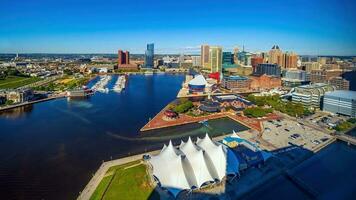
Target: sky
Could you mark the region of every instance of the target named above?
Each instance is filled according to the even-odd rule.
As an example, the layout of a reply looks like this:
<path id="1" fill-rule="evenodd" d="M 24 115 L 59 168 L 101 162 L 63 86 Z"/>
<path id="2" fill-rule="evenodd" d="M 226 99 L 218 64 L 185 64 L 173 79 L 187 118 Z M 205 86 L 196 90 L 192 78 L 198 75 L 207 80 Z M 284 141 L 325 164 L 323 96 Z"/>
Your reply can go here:
<path id="1" fill-rule="evenodd" d="M 198 53 L 200 44 L 218 45 L 223 47 L 225 51 L 231 51 L 235 46 L 240 47 L 245 46 L 246 51 L 268 51 L 274 44 L 278 44 L 283 51 L 293 51 L 301 55 L 356 55 L 356 0 L 174 0 L 26 0 L 0 0 L 0 53 L 116 53 L 118 49 L 128 50 L 132 53 L 144 53 L 147 43 L 155 43 L 155 53 Z"/>

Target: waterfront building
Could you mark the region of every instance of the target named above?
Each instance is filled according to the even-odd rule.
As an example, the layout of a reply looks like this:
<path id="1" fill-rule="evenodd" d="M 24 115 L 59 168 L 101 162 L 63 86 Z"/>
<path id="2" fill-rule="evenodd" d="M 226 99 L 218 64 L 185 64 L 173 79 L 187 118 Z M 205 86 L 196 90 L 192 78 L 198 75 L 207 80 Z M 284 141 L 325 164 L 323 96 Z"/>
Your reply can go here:
<path id="1" fill-rule="evenodd" d="M 209 49 L 209 60 L 210 72 L 212 73 L 217 72 L 221 73 L 222 71 L 222 48 L 217 46 L 211 46 Z"/>
<path id="2" fill-rule="evenodd" d="M 252 90 L 258 91 L 271 90 L 269 89 L 280 88 L 281 86 L 281 78 L 279 77 L 271 76 L 264 74 L 263 75 L 253 76 L 250 77 L 251 81 L 251 85 L 250 86 Z"/>
<path id="3" fill-rule="evenodd" d="M 323 105 L 323 110 L 329 112 L 336 114 L 340 114 L 352 117 L 356 117 L 356 91 L 338 90 L 336 91 L 330 92 L 326 92 L 324 96 Z"/>
<path id="4" fill-rule="evenodd" d="M 118 69 L 136 69 L 138 68 L 136 64 L 130 64 L 130 53 L 128 51 L 124 51 L 120 50 L 118 52 Z M 102 67 L 96 67 L 99 68 L 104 68 Z M 106 67 L 106 68 L 110 69 L 107 67 Z"/>
<path id="5" fill-rule="evenodd" d="M 205 69 L 210 69 L 209 60 L 210 60 L 209 57 L 210 56 L 209 51 L 210 48 L 209 45 L 201 45 L 201 66 Z"/>
<path id="6" fill-rule="evenodd" d="M 322 99 L 325 93 L 328 92 L 333 91 L 336 89 L 330 85 L 322 83 L 315 83 L 317 84 L 299 86 L 295 88 L 295 90 L 292 94 L 292 101 L 296 103 L 300 103 L 304 105 L 305 107 L 316 108 L 320 108 Z"/>
<path id="7" fill-rule="evenodd" d="M 222 57 L 222 63 L 225 64 L 233 64 L 233 56 L 231 52 L 223 52 Z"/>
<path id="8" fill-rule="evenodd" d="M 34 94 L 32 89 L 17 89 L 19 90 L 14 90 L 7 93 L 6 95 L 6 99 L 13 102 L 14 103 L 21 103 L 29 101 L 33 99 Z"/>
<path id="9" fill-rule="evenodd" d="M 154 66 L 154 44 L 152 43 L 148 44 L 147 43 L 147 48 L 145 52 L 145 68 L 153 68 Z"/>
<path id="10" fill-rule="evenodd" d="M 118 66 L 120 67 L 122 65 L 130 64 L 130 56 L 128 51 L 125 51 L 125 52 L 121 50 L 119 50 L 118 53 Z"/>
<path id="11" fill-rule="evenodd" d="M 203 75 L 197 75 L 197 76 L 188 82 L 188 84 L 189 92 L 191 93 L 204 92 L 205 88 L 207 84 L 207 82 Z"/>
<path id="12" fill-rule="evenodd" d="M 242 76 L 225 76 L 222 81 L 222 86 L 223 88 L 235 91 L 246 91 L 250 90 L 251 81 L 249 78 Z"/>
<path id="13" fill-rule="evenodd" d="M 222 181 L 225 176 L 230 175 L 236 176 L 239 172 L 239 161 L 233 152 L 226 146 L 213 142 L 207 134 L 202 140 L 199 137 L 195 145 L 189 136 L 187 143 L 182 141 L 178 149 L 174 147 L 171 141 L 169 142 L 168 146 L 164 145 L 160 153 L 156 156 L 152 156 L 149 162 L 152 167 L 152 177 L 158 182 L 160 186 L 166 189 L 175 197 L 182 191 L 186 190 L 190 191 L 195 189 L 199 189 L 205 185 L 207 185 Z"/>
<path id="14" fill-rule="evenodd" d="M 201 102 L 201 103 L 199 107 L 199 111 L 200 110 L 204 112 L 214 113 L 215 112 L 219 112 L 221 108 L 220 105 L 220 103 L 209 100 L 208 100 Z"/>
<path id="15" fill-rule="evenodd" d="M 193 67 L 200 67 L 201 65 L 201 56 L 191 56 L 192 60 L 192 63 Z"/>
<path id="16" fill-rule="evenodd" d="M 262 64 L 264 60 L 263 57 L 252 57 L 251 60 L 251 64 L 253 73 L 255 72 L 258 65 L 258 64 Z"/>
<path id="17" fill-rule="evenodd" d="M 258 64 L 256 70 L 257 71 L 253 74 L 259 75 L 263 75 L 264 74 L 272 76 L 279 77 L 281 76 L 281 68 L 278 64 L 274 64 L 264 63 L 262 64 Z"/>

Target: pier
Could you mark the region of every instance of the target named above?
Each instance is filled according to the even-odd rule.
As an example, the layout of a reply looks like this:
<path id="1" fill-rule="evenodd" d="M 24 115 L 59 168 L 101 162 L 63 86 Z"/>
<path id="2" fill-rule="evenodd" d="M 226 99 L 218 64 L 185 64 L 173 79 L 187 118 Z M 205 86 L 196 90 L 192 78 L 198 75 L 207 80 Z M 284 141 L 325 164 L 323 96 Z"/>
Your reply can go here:
<path id="1" fill-rule="evenodd" d="M 336 135 L 336 138 L 347 143 L 348 144 L 356 145 L 356 138 L 349 135 L 343 134 L 339 134 L 341 135 Z"/>

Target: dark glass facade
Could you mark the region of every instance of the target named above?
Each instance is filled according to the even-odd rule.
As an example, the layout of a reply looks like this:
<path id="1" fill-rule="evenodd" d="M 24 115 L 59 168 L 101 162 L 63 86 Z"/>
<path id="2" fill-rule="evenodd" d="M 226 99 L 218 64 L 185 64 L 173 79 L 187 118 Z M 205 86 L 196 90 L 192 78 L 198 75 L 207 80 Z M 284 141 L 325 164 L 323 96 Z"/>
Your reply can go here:
<path id="1" fill-rule="evenodd" d="M 262 75 L 264 74 L 277 77 L 281 77 L 281 67 L 279 65 L 275 64 L 270 64 L 265 63 L 261 64 L 258 64 L 255 74 L 258 75 Z"/>
<path id="2" fill-rule="evenodd" d="M 222 59 L 223 64 L 233 64 L 233 54 L 230 52 L 223 52 Z"/>
<path id="3" fill-rule="evenodd" d="M 148 44 L 147 43 L 147 48 L 145 52 L 145 67 L 148 68 L 153 68 L 154 66 L 154 44 L 152 43 Z"/>

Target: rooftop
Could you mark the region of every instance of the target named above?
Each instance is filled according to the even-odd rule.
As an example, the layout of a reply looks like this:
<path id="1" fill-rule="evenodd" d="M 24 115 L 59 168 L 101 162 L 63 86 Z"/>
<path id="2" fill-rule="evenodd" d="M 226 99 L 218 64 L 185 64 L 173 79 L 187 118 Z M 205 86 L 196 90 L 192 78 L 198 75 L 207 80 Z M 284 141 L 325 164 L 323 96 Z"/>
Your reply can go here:
<path id="1" fill-rule="evenodd" d="M 345 98 L 352 99 L 356 100 L 356 91 L 342 90 L 337 90 L 332 92 L 328 92 L 324 95 L 326 96 L 339 97 Z"/>

